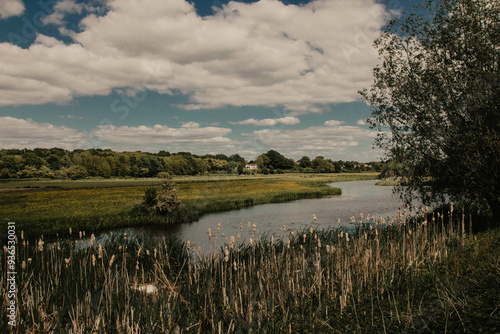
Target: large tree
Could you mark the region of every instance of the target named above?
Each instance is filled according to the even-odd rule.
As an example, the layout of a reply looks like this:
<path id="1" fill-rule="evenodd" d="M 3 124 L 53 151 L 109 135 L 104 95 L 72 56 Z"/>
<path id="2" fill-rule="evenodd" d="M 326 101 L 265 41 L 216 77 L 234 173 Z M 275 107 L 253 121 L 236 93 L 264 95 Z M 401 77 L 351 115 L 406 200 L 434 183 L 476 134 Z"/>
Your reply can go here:
<path id="1" fill-rule="evenodd" d="M 361 93 L 365 101 L 372 106 L 371 125 L 379 129 L 378 145 L 385 149 L 392 166 L 400 166 L 392 172 L 403 179 L 403 186 L 398 188 L 407 200 L 417 196 L 426 201 L 447 199 L 474 206 L 483 210 L 490 210 L 496 218 L 500 213 L 500 90 L 499 81 L 500 41 L 500 0 L 438 0 L 428 1 L 413 13 L 394 20 L 375 42 L 380 58 L 380 65 L 374 69 L 374 83 L 370 90 L 365 90 Z"/>

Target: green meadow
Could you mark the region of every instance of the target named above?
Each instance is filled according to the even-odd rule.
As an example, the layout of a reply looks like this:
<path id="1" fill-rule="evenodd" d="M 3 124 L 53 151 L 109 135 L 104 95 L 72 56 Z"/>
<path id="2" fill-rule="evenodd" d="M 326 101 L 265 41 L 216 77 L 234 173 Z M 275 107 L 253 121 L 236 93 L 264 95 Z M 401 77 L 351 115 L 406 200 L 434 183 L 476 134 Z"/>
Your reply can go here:
<path id="1" fill-rule="evenodd" d="M 162 217 L 132 214 L 132 209 L 143 200 L 145 187 L 154 186 L 160 189 L 161 179 L 89 179 L 85 180 L 48 180 L 14 181 L 0 183 L 0 218 L 4 221 L 15 221 L 19 230 L 25 230 L 28 235 L 45 235 L 66 234 L 69 229 L 93 231 L 100 229 L 145 224 L 163 224 L 173 222 Z M 177 183 L 178 194 L 185 206 L 182 217 L 176 217 L 180 221 L 195 220 L 207 213 L 232 210 L 259 204 L 282 202 L 307 198 L 316 198 L 335 195 L 340 195 L 340 190 L 326 185 L 326 183 L 338 181 L 373 179 L 377 177 L 377 173 L 359 173 L 355 174 L 285 174 L 273 176 L 219 176 L 177 177 L 173 179 Z"/>

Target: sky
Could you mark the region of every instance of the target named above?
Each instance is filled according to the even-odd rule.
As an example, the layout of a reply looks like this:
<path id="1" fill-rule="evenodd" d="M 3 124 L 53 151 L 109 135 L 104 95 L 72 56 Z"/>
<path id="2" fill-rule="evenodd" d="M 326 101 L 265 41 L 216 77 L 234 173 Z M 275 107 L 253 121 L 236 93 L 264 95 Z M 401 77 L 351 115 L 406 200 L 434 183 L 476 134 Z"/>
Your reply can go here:
<path id="1" fill-rule="evenodd" d="M 60 147 L 66 149 L 109 148 L 118 151 L 186 151 L 198 154 L 239 154 L 249 160 L 271 149 L 293 158 L 322 156 L 335 160 L 355 160 L 365 162 L 381 159 L 383 152 L 372 145 L 377 133 L 366 124 L 371 109 L 360 98 L 358 91 L 371 86 L 373 68 L 379 62 L 372 43 L 389 19 L 399 15 L 411 2 L 394 0 L 262 0 L 258 1 L 192 0 L 0 0 L 0 148 Z"/>

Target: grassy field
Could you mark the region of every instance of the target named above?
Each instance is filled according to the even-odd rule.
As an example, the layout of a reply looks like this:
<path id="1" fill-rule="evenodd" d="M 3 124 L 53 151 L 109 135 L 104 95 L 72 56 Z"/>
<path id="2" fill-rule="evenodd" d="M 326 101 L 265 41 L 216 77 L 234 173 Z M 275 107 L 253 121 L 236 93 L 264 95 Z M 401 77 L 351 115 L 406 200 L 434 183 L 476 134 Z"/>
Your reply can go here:
<path id="1" fill-rule="evenodd" d="M 20 333 L 298 333 L 497 333 L 500 329 L 500 228 L 473 236 L 457 209 L 452 223 L 446 224 L 442 215 L 427 216 L 423 211 L 418 221 L 403 216 L 391 223 L 382 219 L 358 221 L 353 232 L 342 228 L 320 231 L 313 228 L 289 234 L 289 241 L 258 237 L 229 243 L 214 253 L 200 254 L 195 246 L 175 240 L 130 240 L 120 236 L 101 246 L 90 240 L 90 246 L 82 248 L 79 241 L 58 241 L 50 245 L 41 239 L 28 241 L 18 232 L 16 269 L 18 281 L 16 329 Z M 0 275 L 0 294 L 6 296 L 8 286 L 5 275 Z M 7 272 L 7 252 L 0 256 L 0 271 Z M 8 333 L 7 317 L 1 316 L 0 332 Z M 8 299 L 3 297 L 0 303 L 3 310 L 8 308 Z"/>
<path id="2" fill-rule="evenodd" d="M 93 231 L 98 229 L 139 224 L 160 224 L 165 222 L 161 217 L 141 216 L 131 216 L 130 212 L 135 205 L 141 202 L 146 186 L 156 185 L 158 189 L 162 179 L 120 179 L 110 180 L 97 179 L 93 180 L 67 181 L 54 180 L 14 181 L 1 183 L 0 200 L 0 220 L 5 221 L 15 221 L 19 229 L 26 230 L 29 235 L 67 234 L 68 229 Z M 186 213 L 190 219 L 196 219 L 205 213 L 224 211 L 260 204 L 287 201 L 306 198 L 314 198 L 340 194 L 339 190 L 325 185 L 328 182 L 368 179 L 375 179 L 378 174 L 370 173 L 362 174 L 287 174 L 268 176 L 218 176 L 180 177 L 174 178 L 178 185 L 178 195 L 186 206 Z"/>

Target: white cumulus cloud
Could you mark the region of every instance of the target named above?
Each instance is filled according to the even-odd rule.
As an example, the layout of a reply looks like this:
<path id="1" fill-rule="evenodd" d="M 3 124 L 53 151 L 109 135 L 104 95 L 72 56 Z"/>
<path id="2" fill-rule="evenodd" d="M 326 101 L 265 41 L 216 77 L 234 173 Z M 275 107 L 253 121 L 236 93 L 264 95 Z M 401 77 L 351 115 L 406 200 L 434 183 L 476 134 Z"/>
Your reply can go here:
<path id="1" fill-rule="evenodd" d="M 243 125 L 266 126 L 273 126 L 279 124 L 288 125 L 292 125 L 299 124 L 300 122 L 299 118 L 291 116 L 286 116 L 288 117 L 278 118 L 272 118 L 257 120 L 253 118 L 251 118 L 246 120 L 235 122 L 231 122 L 231 121 L 228 123 L 235 125 Z"/>
<path id="2" fill-rule="evenodd" d="M 152 126 L 122 126 L 104 125 L 98 126 L 90 132 L 91 136 L 102 143 L 100 145 L 108 145 L 117 149 L 127 149 L 134 148 L 148 151 L 154 151 L 158 148 L 167 149 L 171 151 L 183 151 L 200 152 L 200 149 L 205 150 L 230 144 L 234 144 L 232 140 L 226 137 L 232 130 L 227 128 L 209 126 L 207 127 L 201 127 L 197 122 L 188 122 L 177 128 L 159 124 Z"/>
<path id="3" fill-rule="evenodd" d="M 22 15 L 25 9 L 25 8 L 24 4 L 22 0 L 0 0 L 0 19 L 5 19 L 10 17 Z"/>
<path id="4" fill-rule="evenodd" d="M 337 121 L 327 121 L 323 126 L 313 126 L 302 129 L 267 129 L 255 131 L 244 135 L 252 139 L 263 147 L 272 148 L 287 156 L 297 159 L 305 155 L 313 158 L 318 155 L 323 155 L 327 158 L 331 158 L 335 160 L 354 160 L 365 161 L 374 160 L 381 155 L 381 151 L 372 149 L 372 143 L 378 132 L 368 130 L 355 126 L 347 126 Z"/>
<path id="5" fill-rule="evenodd" d="M 286 5 L 277 0 L 263 0 L 252 3 L 229 2 L 212 16 L 200 17 L 189 2 L 182 0 L 145 0 L 141 1 L 111 0 L 107 3 L 109 10 L 103 17 L 90 13 L 80 23 L 81 32 L 66 31 L 75 42 L 68 45 L 46 36 L 38 36 L 36 43 L 25 49 L 6 43 L 0 44 L 0 78 L 5 84 L 0 86 L 0 106 L 29 104 L 64 103 L 77 96 L 106 95 L 118 88 L 148 89 L 169 94 L 176 92 L 190 95 L 190 104 L 182 106 L 187 109 L 216 108 L 223 106 L 284 106 L 297 114 L 318 111 L 325 104 L 355 101 L 358 97 L 357 91 L 371 84 L 371 70 L 378 60 L 371 43 L 386 20 L 385 7 L 372 0 L 317 0 L 302 6 Z M 81 11 L 81 6 L 70 0 L 64 0 L 55 5 L 54 16 L 45 18 L 47 23 L 61 24 L 66 14 Z"/>
<path id="6" fill-rule="evenodd" d="M 47 123 L 38 123 L 30 119 L 21 119 L 10 117 L 0 117 L 0 148 L 47 148 L 58 147 L 70 150 L 80 148 L 88 148 L 88 137 L 81 131 L 63 126 L 57 126 Z"/>

